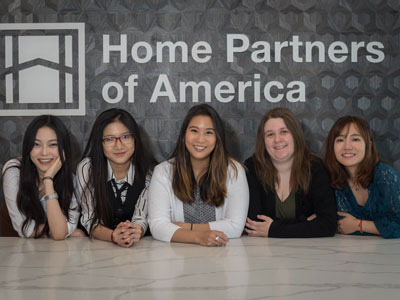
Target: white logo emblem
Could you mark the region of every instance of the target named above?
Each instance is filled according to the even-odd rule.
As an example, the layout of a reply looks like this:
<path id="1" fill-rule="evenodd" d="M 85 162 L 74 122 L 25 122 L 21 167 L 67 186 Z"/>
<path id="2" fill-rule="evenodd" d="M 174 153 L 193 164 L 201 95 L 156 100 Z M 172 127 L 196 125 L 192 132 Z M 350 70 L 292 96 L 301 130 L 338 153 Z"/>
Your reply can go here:
<path id="1" fill-rule="evenodd" d="M 0 46 L 4 51 L 0 50 L 0 65 L 0 116 L 24 116 L 45 114 L 62 115 L 85 115 L 85 32 L 84 23 L 20 23 L 18 24 L 0 24 Z"/>

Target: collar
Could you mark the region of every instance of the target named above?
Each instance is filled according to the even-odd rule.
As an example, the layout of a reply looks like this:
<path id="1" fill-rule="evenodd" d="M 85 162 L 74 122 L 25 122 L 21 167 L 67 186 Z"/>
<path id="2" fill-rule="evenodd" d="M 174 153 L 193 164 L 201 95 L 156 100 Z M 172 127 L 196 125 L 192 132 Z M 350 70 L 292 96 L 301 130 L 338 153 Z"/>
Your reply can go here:
<path id="1" fill-rule="evenodd" d="M 121 183 L 127 182 L 128 184 L 132 186 L 134 182 L 135 168 L 131 161 L 131 163 L 128 171 L 124 178 L 120 180 L 116 180 L 110 163 L 108 159 L 107 162 L 108 176 L 107 181 L 109 181 L 114 178 L 116 182 Z"/>

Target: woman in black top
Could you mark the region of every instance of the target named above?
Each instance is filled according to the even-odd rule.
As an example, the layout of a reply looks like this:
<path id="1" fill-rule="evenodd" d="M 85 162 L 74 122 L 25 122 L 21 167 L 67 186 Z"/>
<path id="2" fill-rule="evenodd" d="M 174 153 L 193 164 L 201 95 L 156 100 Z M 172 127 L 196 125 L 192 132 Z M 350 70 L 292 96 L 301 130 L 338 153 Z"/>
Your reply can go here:
<path id="1" fill-rule="evenodd" d="M 307 147 L 300 124 L 292 112 L 285 108 L 276 108 L 271 110 L 263 117 L 258 128 L 255 154 L 244 163 L 248 169 L 247 177 L 250 191 L 250 202 L 245 231 L 251 236 L 298 238 L 303 237 L 314 237 L 333 236 L 336 230 L 336 207 L 334 195 L 329 183 L 329 178 L 321 160 L 311 153 Z"/>

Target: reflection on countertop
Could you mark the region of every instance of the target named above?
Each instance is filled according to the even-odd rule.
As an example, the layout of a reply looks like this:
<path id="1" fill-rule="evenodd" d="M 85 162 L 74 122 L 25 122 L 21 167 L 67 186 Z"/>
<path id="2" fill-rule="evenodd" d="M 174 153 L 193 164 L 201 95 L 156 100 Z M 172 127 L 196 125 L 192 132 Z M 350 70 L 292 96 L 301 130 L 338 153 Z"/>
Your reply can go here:
<path id="1" fill-rule="evenodd" d="M 262 299 L 270 298 L 277 299 L 377 299 L 381 297 L 388 299 L 398 299 L 400 292 L 400 239 L 386 240 L 379 237 L 363 237 L 338 235 L 332 238 L 304 239 L 275 239 L 243 237 L 231 240 L 225 248 L 208 248 L 195 245 L 159 242 L 147 237 L 129 249 L 121 248 L 111 243 L 83 238 L 73 238 L 58 242 L 47 239 L 31 240 L 19 238 L 0 237 L 0 299 L 121 299 Z"/>

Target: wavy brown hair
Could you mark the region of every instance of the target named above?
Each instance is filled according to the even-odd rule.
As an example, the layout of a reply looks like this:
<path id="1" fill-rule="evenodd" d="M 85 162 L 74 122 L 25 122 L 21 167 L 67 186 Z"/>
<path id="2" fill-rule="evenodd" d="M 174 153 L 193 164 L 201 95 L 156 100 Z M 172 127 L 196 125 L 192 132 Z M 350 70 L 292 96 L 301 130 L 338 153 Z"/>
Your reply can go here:
<path id="1" fill-rule="evenodd" d="M 300 123 L 292 112 L 286 108 L 274 108 L 266 113 L 260 122 L 257 132 L 255 153 L 253 154 L 253 158 L 257 175 L 264 187 L 267 187 L 274 192 L 276 184 L 279 184 L 279 179 L 278 172 L 273 163 L 270 156 L 267 151 L 265 145 L 265 137 L 264 128 L 267 121 L 273 118 L 281 118 L 292 135 L 294 142 L 294 157 L 290 179 L 290 190 L 297 191 L 300 187 L 307 195 L 311 176 L 311 161 L 314 157 L 309 150 L 306 145 L 303 132 Z"/>
<path id="2" fill-rule="evenodd" d="M 330 174 L 330 182 L 332 187 L 338 189 L 343 189 L 346 185 L 350 175 L 344 166 L 337 161 L 334 149 L 334 144 L 336 139 L 340 134 L 344 130 L 348 132 L 350 125 L 353 124 L 358 129 L 359 133 L 366 143 L 365 156 L 361 163 L 358 165 L 354 180 L 354 183 L 366 188 L 372 183 L 374 170 L 379 161 L 379 157 L 376 148 L 372 132 L 367 122 L 363 119 L 357 116 L 344 116 L 337 120 L 332 127 L 325 141 L 325 151 L 324 162 Z"/>
<path id="3" fill-rule="evenodd" d="M 194 202 L 194 192 L 196 187 L 199 187 L 201 199 L 206 202 L 218 207 L 224 204 L 224 200 L 227 194 L 226 181 L 228 174 L 229 163 L 235 171 L 235 176 L 237 176 L 237 169 L 232 158 L 227 149 L 225 143 L 225 134 L 222 120 L 214 108 L 206 104 L 202 104 L 193 107 L 189 110 L 183 122 L 174 151 L 170 158 L 173 163 L 173 172 L 172 187 L 174 192 L 178 199 L 185 203 L 190 203 Z M 216 142 L 215 147 L 210 156 L 210 160 L 208 168 L 205 173 L 201 176 L 197 183 L 194 175 L 191 162 L 190 155 L 186 148 L 185 137 L 188 126 L 192 118 L 200 115 L 209 116 L 212 120 L 216 136 Z"/>

